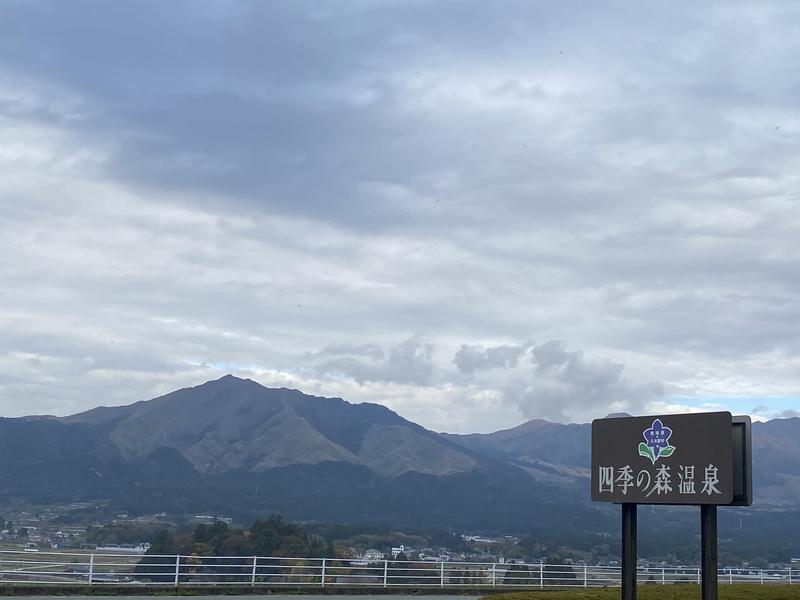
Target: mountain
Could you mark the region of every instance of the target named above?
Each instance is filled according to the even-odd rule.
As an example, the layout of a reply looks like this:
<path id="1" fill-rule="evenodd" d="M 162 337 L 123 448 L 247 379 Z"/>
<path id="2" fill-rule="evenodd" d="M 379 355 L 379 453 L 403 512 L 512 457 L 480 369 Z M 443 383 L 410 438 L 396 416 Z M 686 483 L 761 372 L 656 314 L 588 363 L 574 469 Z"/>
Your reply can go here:
<path id="1" fill-rule="evenodd" d="M 341 399 L 310 396 L 295 390 L 266 388 L 250 380 L 230 376 L 127 406 L 98 408 L 64 418 L 45 416 L 0 419 L 0 506 L 20 503 L 47 504 L 81 501 L 102 501 L 119 510 L 135 514 L 166 512 L 174 514 L 225 513 L 244 523 L 275 511 L 291 519 L 420 528 L 487 530 L 510 532 L 569 532 L 599 540 L 618 528 L 617 506 L 592 504 L 589 499 L 590 425 L 566 425 L 537 420 L 490 434 L 454 435 L 433 433 L 378 404 L 352 404 Z M 753 426 L 756 507 L 773 511 L 758 527 L 775 526 L 775 510 L 783 511 L 780 523 L 796 520 L 800 489 L 800 419 L 783 419 Z M 669 520 L 682 532 L 688 526 L 680 511 L 658 522 L 663 530 Z"/>
<path id="2" fill-rule="evenodd" d="M 539 480 L 524 469 L 500 458 L 468 448 L 406 420 L 380 404 L 352 404 L 341 399 L 310 396 L 295 390 L 266 388 L 252 381 L 227 376 L 220 379 L 127 406 L 98 408 L 65 418 L 43 417 L 0 419 L 0 502 L 32 501 L 38 504 L 103 499 L 128 512 L 232 512 L 243 521 L 277 510 L 292 518 L 416 526 L 510 528 L 535 521 L 573 504 L 586 513 L 587 494 L 572 481 Z M 551 501 L 557 493 L 567 498 L 561 503 Z"/>
<path id="3" fill-rule="evenodd" d="M 469 449 L 511 462 L 535 474 L 548 471 L 566 477 L 589 477 L 591 429 L 591 424 L 562 424 L 539 420 L 533 420 L 510 429 L 486 434 L 471 434 L 467 435 L 441 434 L 447 439 Z M 753 424 L 753 444 L 754 504 L 761 507 L 785 507 L 800 508 L 800 418 L 794 417 Z"/>
<path id="4" fill-rule="evenodd" d="M 340 399 L 309 396 L 295 390 L 266 388 L 252 381 L 226 376 L 219 380 L 177 391 L 156 399 L 123 407 L 94 409 L 62 420 L 65 424 L 91 426 L 105 431 L 109 442 L 129 461 L 140 460 L 161 447 L 175 448 L 201 473 L 221 473 L 233 470 L 262 471 L 297 464 L 313 465 L 328 461 L 362 465 L 383 476 L 397 476 L 409 471 L 437 475 L 471 471 L 479 461 L 468 451 L 376 404 L 352 404 Z"/>
<path id="5" fill-rule="evenodd" d="M 591 424 L 571 424 L 565 425 L 537 419 L 526 422 L 516 427 L 487 434 L 439 434 L 447 439 L 469 449 L 510 462 L 524 469 L 537 478 L 555 482 L 577 482 L 589 478 Z"/>
<path id="6" fill-rule="evenodd" d="M 776 419 L 753 425 L 753 451 L 754 493 L 757 503 L 796 507 L 800 506 L 800 418 Z"/>

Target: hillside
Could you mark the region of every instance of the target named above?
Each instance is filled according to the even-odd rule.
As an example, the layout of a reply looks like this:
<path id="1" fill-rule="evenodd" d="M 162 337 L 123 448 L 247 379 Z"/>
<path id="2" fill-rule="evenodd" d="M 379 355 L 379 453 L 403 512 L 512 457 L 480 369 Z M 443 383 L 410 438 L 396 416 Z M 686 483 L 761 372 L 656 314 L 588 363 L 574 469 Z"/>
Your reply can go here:
<path id="1" fill-rule="evenodd" d="M 586 512 L 586 493 L 567 482 L 540 481 L 514 464 L 463 446 L 408 421 L 381 405 L 352 404 L 340 399 L 309 396 L 295 390 L 268 389 L 252 381 L 227 377 L 128 406 L 99 408 L 65 418 L 43 417 L 0 419 L 0 496 L 5 501 L 53 502 L 104 499 L 134 514 L 148 511 L 186 513 L 214 511 L 232 513 L 245 520 L 277 510 L 293 518 L 351 522 L 375 522 L 421 526 L 509 528 L 564 509 L 564 504 L 551 501 L 557 489 L 568 494 L 566 505 L 576 504 L 578 513 Z"/>
<path id="2" fill-rule="evenodd" d="M 565 425 L 537 420 L 490 434 L 455 435 L 434 433 L 377 404 L 353 404 L 337 398 L 312 397 L 295 390 L 266 388 L 252 381 L 229 376 L 128 406 L 99 408 L 64 418 L 44 416 L 0 420 L 0 504 L 103 501 L 132 514 L 163 512 L 179 514 L 226 512 L 245 522 L 276 511 L 292 519 L 396 526 L 505 531 L 560 531 L 566 526 L 574 533 L 602 536 L 617 529 L 617 507 L 592 505 L 588 492 L 590 425 Z M 784 419 L 754 425 L 756 508 L 797 511 L 800 489 L 800 419 Z M 670 518 L 678 527 L 686 527 L 681 515 Z"/>
<path id="3" fill-rule="evenodd" d="M 63 423 L 91 425 L 106 432 L 109 440 L 126 460 L 137 460 L 162 447 L 176 448 L 200 473 L 221 473 L 233 470 L 262 471 L 292 465 L 311 465 L 327 462 L 341 462 L 365 466 L 379 474 L 392 477 L 411 471 L 435 475 L 468 472 L 479 464 L 471 452 L 430 432 L 378 404 L 352 404 L 340 399 L 309 396 L 295 390 L 266 388 L 252 381 L 227 376 L 199 386 L 180 390 L 156 399 L 123 407 L 99 408 L 63 419 Z"/>
<path id="4" fill-rule="evenodd" d="M 513 428 L 486 434 L 472 434 L 466 435 L 442 434 L 445 438 L 470 449 L 509 461 L 533 472 L 548 470 L 566 476 L 589 477 L 591 424 L 562 424 L 539 420 L 532 420 Z M 760 507 L 800 507 L 800 418 L 788 418 L 753 424 L 753 459 L 755 504 Z"/>

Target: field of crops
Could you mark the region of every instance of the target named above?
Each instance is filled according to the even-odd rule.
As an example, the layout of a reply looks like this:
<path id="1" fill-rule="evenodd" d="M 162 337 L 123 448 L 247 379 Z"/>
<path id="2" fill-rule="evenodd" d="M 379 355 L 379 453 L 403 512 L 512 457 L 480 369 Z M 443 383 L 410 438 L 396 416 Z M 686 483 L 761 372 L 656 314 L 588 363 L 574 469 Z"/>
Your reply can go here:
<path id="1" fill-rule="evenodd" d="M 492 600 L 617 600 L 621 597 L 619 588 L 609 588 L 607 589 L 587 589 L 563 591 L 545 591 L 515 592 L 499 594 L 488 596 Z M 800 600 L 800 586 L 754 585 L 734 585 L 732 586 L 719 586 L 719 600 Z M 639 586 L 638 591 L 638 600 L 700 600 L 700 587 L 696 585 L 674 585 L 662 586 Z"/>

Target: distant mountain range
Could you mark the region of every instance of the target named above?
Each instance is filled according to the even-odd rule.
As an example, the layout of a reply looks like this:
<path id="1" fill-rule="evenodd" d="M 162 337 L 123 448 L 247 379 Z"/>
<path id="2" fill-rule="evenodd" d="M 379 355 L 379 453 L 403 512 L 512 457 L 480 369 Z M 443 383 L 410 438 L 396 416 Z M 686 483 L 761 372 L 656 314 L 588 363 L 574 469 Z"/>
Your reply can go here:
<path id="1" fill-rule="evenodd" d="M 485 434 L 454 435 L 445 433 L 440 435 L 467 448 L 511 463 L 530 471 L 536 477 L 545 479 L 550 472 L 555 477 L 589 477 L 591 424 L 562 424 L 539 420 L 532 420 L 511 429 Z M 762 508 L 800 508 L 800 418 L 786 418 L 753 424 L 753 459 L 755 504 Z"/>
<path id="2" fill-rule="evenodd" d="M 266 388 L 252 381 L 230 376 L 128 406 L 98 408 L 65 418 L 42 416 L 0 419 L 0 503 L 24 501 L 40 504 L 70 501 L 108 500 L 113 506 L 129 512 L 226 513 L 248 523 L 253 517 L 276 511 L 293 519 L 497 531 L 546 530 L 568 526 L 573 530 L 602 532 L 617 527 L 614 507 L 592 505 L 589 499 L 588 478 L 590 426 L 531 421 L 515 428 L 488 434 L 457 435 L 433 433 L 378 404 L 353 404 L 340 399 L 309 396 L 295 390 Z M 756 492 L 761 509 L 798 510 L 800 502 L 800 419 L 782 419 L 754 425 Z"/>

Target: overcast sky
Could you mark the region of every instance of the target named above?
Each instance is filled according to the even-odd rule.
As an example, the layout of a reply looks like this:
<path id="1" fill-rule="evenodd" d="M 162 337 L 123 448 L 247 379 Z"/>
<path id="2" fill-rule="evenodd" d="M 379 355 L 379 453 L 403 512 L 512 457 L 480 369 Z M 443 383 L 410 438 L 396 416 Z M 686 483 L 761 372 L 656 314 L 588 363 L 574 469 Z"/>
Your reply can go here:
<path id="1" fill-rule="evenodd" d="M 230 373 L 319 395 L 382 403 L 429 428 L 457 432 L 488 431 L 536 418 L 579 422 L 620 410 L 636 414 L 720 407 L 764 418 L 796 415 L 800 407 L 800 77 L 800 7 L 795 3 L 666 2 L 394 1 L 122 2 L 5 0 L 0 12 L 0 415 L 67 414 L 94 407 L 139 401 Z"/>

